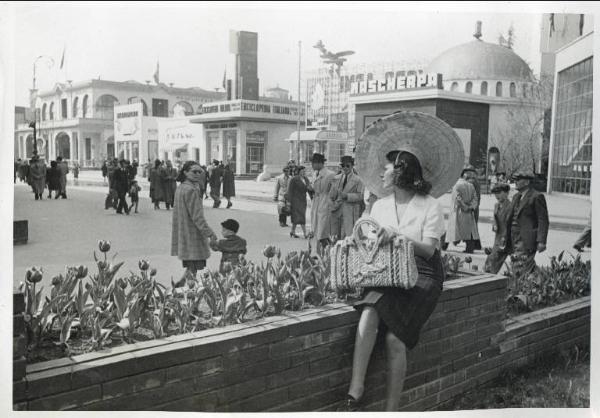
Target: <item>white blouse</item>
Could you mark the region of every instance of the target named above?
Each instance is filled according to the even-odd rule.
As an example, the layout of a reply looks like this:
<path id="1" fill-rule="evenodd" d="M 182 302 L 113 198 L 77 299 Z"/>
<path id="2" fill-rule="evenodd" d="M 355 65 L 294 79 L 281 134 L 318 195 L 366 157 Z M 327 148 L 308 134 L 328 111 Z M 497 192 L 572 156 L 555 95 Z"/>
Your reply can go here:
<path id="1" fill-rule="evenodd" d="M 374 203 L 369 216 L 373 218 L 382 226 L 389 227 L 415 241 L 422 242 L 425 237 L 439 240 L 445 231 L 445 224 L 443 210 L 441 205 L 438 200 L 428 195 L 424 196 L 416 193 L 408 204 L 400 221 L 398 223 L 394 193 L 378 200 Z"/>

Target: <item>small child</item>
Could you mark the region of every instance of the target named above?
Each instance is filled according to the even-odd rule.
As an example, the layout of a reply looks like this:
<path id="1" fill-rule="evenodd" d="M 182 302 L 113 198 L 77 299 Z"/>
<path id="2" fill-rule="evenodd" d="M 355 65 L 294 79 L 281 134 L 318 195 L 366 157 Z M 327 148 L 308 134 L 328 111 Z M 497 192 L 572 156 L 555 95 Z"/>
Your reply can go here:
<path id="1" fill-rule="evenodd" d="M 224 274 L 224 269 L 223 267 L 225 262 L 229 262 L 233 266 L 237 266 L 239 263 L 239 254 L 247 254 L 247 245 L 246 240 L 238 236 L 237 233 L 239 229 L 239 223 L 233 219 L 228 219 L 221 223 L 222 227 L 222 234 L 224 239 L 210 242 L 210 246 L 213 251 L 218 251 L 222 252 L 222 256 L 220 264 L 220 272 Z"/>
<path id="2" fill-rule="evenodd" d="M 131 185 L 129 192 L 129 194 L 131 198 L 131 205 L 129 209 L 130 211 L 135 205 L 135 213 L 138 213 L 139 193 L 140 190 L 141 192 L 141 188 L 138 184 L 137 180 L 132 180 Z"/>
<path id="3" fill-rule="evenodd" d="M 486 259 L 484 268 L 485 272 L 497 274 L 500 270 L 510 250 L 507 241 L 508 230 L 512 211 L 511 203 L 508 199 L 510 188 L 509 184 L 497 183 L 492 190 L 497 200 L 494 209 L 492 229 L 495 233 L 494 245 L 491 252 Z"/>

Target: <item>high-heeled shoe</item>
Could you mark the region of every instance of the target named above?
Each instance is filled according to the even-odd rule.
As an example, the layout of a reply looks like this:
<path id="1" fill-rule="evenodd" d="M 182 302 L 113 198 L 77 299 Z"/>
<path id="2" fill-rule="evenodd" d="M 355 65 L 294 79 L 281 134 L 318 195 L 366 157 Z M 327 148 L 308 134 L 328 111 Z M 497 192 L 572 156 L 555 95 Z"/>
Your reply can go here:
<path id="1" fill-rule="evenodd" d="M 350 395 L 347 395 L 347 396 L 343 404 L 337 408 L 337 412 L 354 412 L 361 411 L 363 405 L 362 404 L 362 399 L 356 399 Z"/>
<path id="2" fill-rule="evenodd" d="M 290 237 L 295 238 L 299 238 L 299 236 L 294 233 L 290 232 Z"/>

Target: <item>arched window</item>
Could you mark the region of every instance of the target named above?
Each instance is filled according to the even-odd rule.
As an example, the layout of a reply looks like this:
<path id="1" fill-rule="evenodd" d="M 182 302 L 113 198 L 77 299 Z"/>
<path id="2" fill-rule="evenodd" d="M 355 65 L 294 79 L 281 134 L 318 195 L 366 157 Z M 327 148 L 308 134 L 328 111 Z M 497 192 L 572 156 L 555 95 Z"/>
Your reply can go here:
<path id="1" fill-rule="evenodd" d="M 42 114 L 41 116 L 43 121 L 46 120 L 47 105 L 45 102 L 42 107 Z"/>
<path id="2" fill-rule="evenodd" d="M 88 107 L 88 95 L 86 94 L 83 99 L 82 104 L 82 118 L 86 118 Z"/>
<path id="3" fill-rule="evenodd" d="M 128 98 L 128 104 L 137 103 L 142 103 L 143 112 L 143 116 L 148 116 L 148 108 L 146 103 L 144 100 L 137 96 L 132 97 Z"/>
<path id="4" fill-rule="evenodd" d="M 481 84 L 480 90 L 480 94 L 486 96 L 488 95 L 488 83 L 485 81 L 484 80 Z"/>
<path id="5" fill-rule="evenodd" d="M 465 88 L 465 92 L 468 93 L 472 93 L 472 89 L 473 83 L 470 81 L 469 80 L 466 84 Z"/>
<path id="6" fill-rule="evenodd" d="M 173 114 L 175 113 L 175 109 L 179 106 L 179 107 L 183 108 L 183 111 L 186 116 L 191 115 L 193 115 L 193 108 L 191 104 L 185 101 L 179 101 L 173 106 L 172 113 Z"/>
<path id="7" fill-rule="evenodd" d="M 527 98 L 528 97 L 528 93 L 527 92 L 528 88 L 527 84 L 523 84 L 522 87 L 522 94 L 523 98 Z"/>
<path id="8" fill-rule="evenodd" d="M 516 86 L 514 82 L 511 82 L 509 86 L 509 91 L 510 97 L 516 97 Z"/>
<path id="9" fill-rule="evenodd" d="M 72 106 L 72 117 L 77 119 L 78 113 L 79 98 L 75 97 Z"/>
<path id="10" fill-rule="evenodd" d="M 51 102 L 49 108 L 49 120 L 53 120 L 54 118 L 54 102 Z"/>
<path id="11" fill-rule="evenodd" d="M 196 111 L 196 114 L 202 114 L 202 105 L 199 105 Z M 205 100 L 201 101 L 204 102 L 204 101 Z"/>
<path id="12" fill-rule="evenodd" d="M 496 85 L 496 96 L 498 97 L 502 97 L 503 93 L 502 82 L 497 82 Z"/>
<path id="13" fill-rule="evenodd" d="M 103 119 L 107 120 L 114 119 L 114 108 L 115 104 L 118 104 L 118 99 L 111 95 L 106 94 L 99 97 L 96 102 L 94 112 L 94 117 L 99 119 Z"/>
<path id="14" fill-rule="evenodd" d="M 451 91 L 456 91 L 458 88 L 458 84 L 457 82 L 453 82 L 451 85 Z"/>

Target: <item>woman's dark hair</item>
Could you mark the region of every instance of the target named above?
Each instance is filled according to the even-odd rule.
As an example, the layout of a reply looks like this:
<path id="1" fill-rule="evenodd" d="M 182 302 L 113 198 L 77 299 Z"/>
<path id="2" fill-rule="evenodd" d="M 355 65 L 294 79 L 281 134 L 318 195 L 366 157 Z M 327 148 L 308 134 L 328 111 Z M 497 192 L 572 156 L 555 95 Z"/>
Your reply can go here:
<path id="1" fill-rule="evenodd" d="M 305 167 L 303 166 L 298 166 L 296 167 L 295 167 L 293 171 L 293 175 L 299 175 L 302 170 L 305 170 Z"/>
<path id="2" fill-rule="evenodd" d="M 433 186 L 423 178 L 422 169 L 417 157 L 411 153 L 404 151 L 394 151 L 387 154 L 386 156 L 391 163 L 392 161 L 394 165 L 393 178 L 393 184 L 398 187 L 410 190 L 422 195 L 427 195 Z"/>
<path id="3" fill-rule="evenodd" d="M 156 159 L 154 163 L 155 168 L 160 166 L 161 165 L 161 161 L 158 159 Z"/>
<path id="4" fill-rule="evenodd" d="M 185 173 L 190 170 L 191 167 L 195 165 L 199 165 L 200 164 L 195 161 L 191 160 L 187 160 L 183 165 L 180 171 L 179 171 L 176 181 L 181 182 L 185 181 L 187 177 L 186 177 Z"/>
<path id="5" fill-rule="evenodd" d="M 52 168 L 56 168 L 57 166 L 57 161 L 53 161 L 55 160 L 51 161 L 51 166 Z"/>

